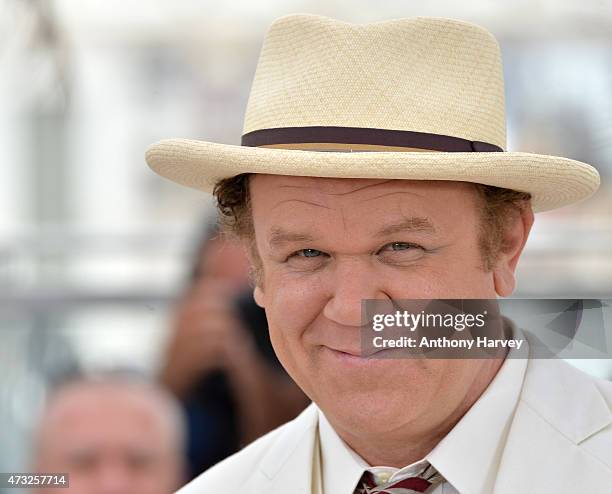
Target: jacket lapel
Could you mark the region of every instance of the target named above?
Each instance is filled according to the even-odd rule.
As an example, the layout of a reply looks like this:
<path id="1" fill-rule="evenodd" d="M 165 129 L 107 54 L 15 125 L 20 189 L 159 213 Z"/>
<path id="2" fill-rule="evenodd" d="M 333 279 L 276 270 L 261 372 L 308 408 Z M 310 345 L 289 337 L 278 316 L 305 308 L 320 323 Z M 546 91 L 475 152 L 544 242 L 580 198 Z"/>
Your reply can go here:
<path id="1" fill-rule="evenodd" d="M 534 360 L 529 360 L 523 389 L 506 443 L 495 486 L 495 494 L 505 494 L 554 492 L 558 494 L 573 494 L 585 492 L 592 494 L 610 494 L 612 483 L 612 471 L 589 452 L 588 443 L 598 432 L 612 424 L 612 414 L 608 405 L 592 379 L 559 359 Z"/>
<path id="2" fill-rule="evenodd" d="M 289 492 L 299 494 L 311 494 L 312 484 L 312 464 L 318 429 L 318 413 L 315 405 L 311 404 L 295 419 L 287 426 L 262 459 L 259 468 L 261 473 L 253 477 L 249 485 L 245 486 L 244 492 L 266 492 L 266 494 L 285 494 Z"/>

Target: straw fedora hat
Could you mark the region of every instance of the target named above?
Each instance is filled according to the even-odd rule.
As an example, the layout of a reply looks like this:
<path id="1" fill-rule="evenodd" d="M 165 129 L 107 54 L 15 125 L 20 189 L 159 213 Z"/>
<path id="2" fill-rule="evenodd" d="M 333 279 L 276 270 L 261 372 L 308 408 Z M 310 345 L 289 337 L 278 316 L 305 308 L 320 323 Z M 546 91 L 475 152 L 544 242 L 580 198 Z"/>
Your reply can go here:
<path id="1" fill-rule="evenodd" d="M 315 15 L 297 14 L 277 19 L 270 28 L 263 45 L 247 106 L 241 145 L 229 145 L 190 139 L 165 139 L 150 146 L 146 153 L 147 164 L 157 173 L 180 184 L 210 192 L 217 180 L 245 173 L 256 173 L 324 177 L 469 181 L 532 193 L 534 211 L 550 210 L 582 200 L 593 194 L 599 185 L 599 174 L 589 165 L 566 158 L 506 150 L 503 71 L 498 43 L 488 31 L 470 23 L 449 19 L 423 17 L 407 18 L 369 24 L 353 24 Z"/>

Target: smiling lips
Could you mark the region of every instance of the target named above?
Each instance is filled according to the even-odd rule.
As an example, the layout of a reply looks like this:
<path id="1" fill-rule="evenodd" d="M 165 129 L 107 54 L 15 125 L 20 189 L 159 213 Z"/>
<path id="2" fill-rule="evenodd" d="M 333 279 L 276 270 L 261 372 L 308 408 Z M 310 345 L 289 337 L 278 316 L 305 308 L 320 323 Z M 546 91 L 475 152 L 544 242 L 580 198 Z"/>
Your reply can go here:
<path id="1" fill-rule="evenodd" d="M 364 356 L 360 350 L 350 349 L 338 349 L 323 345 L 323 347 L 331 353 L 335 358 L 339 359 L 343 362 L 356 364 L 363 363 L 370 363 L 378 361 L 380 362 L 388 359 L 382 358 L 382 355 L 379 355 L 375 358 L 372 357 L 376 354 L 381 354 L 385 352 L 389 353 L 390 349 L 384 349 L 378 350 L 370 354 Z"/>
<path id="2" fill-rule="evenodd" d="M 328 346 L 322 345 L 326 348 L 333 351 L 333 352 L 345 354 L 350 356 L 362 358 L 361 351 L 361 350 L 352 349 L 340 348 L 336 348 Z"/>

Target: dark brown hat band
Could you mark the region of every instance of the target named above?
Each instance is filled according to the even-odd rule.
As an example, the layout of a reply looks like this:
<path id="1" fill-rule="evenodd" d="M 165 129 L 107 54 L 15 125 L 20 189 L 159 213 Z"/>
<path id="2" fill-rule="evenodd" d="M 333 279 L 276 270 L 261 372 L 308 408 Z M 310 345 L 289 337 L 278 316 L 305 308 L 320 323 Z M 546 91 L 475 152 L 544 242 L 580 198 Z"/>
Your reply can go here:
<path id="1" fill-rule="evenodd" d="M 250 132 L 242 136 L 242 146 L 325 151 L 418 151 L 461 152 L 503 152 L 503 148 L 489 143 L 469 140 L 451 136 L 410 131 L 366 128 L 321 126 L 294 127 L 263 129 Z"/>

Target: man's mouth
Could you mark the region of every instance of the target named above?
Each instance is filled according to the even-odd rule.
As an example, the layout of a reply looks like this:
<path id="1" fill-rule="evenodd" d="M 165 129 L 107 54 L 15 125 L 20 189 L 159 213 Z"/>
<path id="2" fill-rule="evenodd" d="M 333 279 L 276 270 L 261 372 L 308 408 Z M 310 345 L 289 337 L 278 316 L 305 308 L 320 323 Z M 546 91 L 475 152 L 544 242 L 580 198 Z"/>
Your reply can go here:
<path id="1" fill-rule="evenodd" d="M 344 354 L 355 357 L 362 357 L 362 354 L 361 349 L 349 348 L 327 347 L 326 345 L 326 348 L 339 353 Z"/>
<path id="2" fill-rule="evenodd" d="M 372 353 L 364 354 L 360 349 L 331 347 L 323 345 L 323 347 L 331 356 L 340 361 L 347 364 L 372 364 L 376 362 L 381 362 L 387 360 L 382 355 L 390 353 L 390 349 L 383 349 L 370 352 Z"/>

